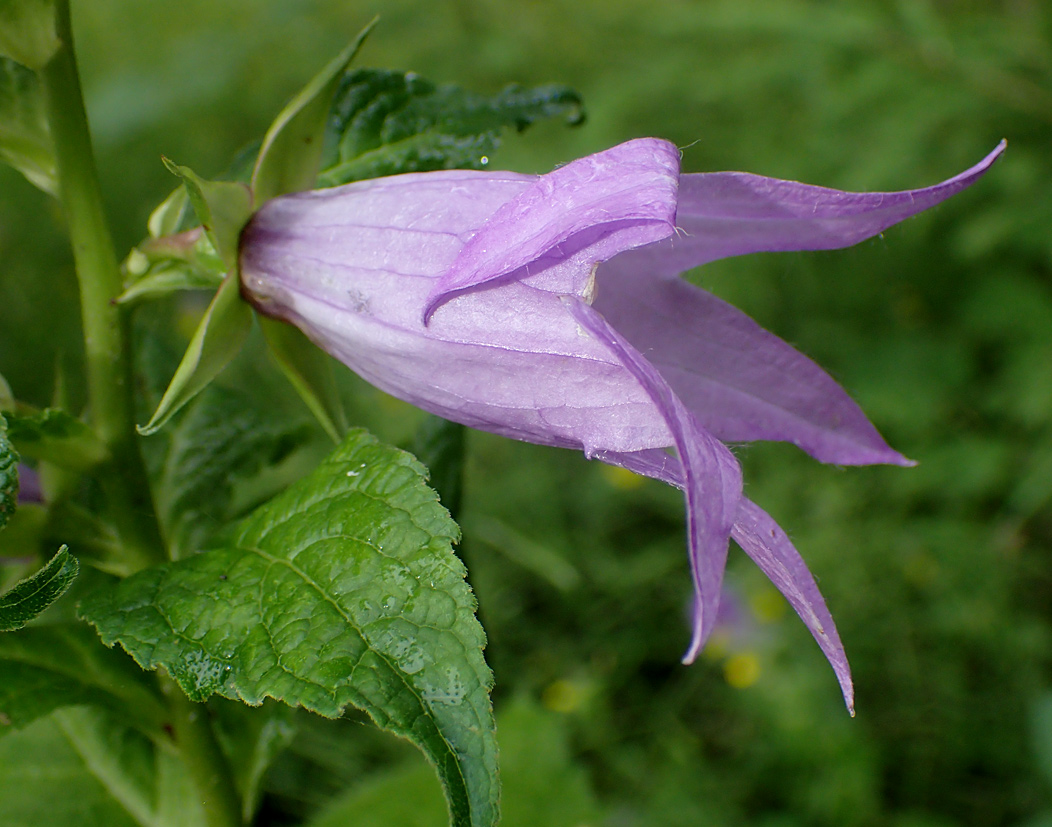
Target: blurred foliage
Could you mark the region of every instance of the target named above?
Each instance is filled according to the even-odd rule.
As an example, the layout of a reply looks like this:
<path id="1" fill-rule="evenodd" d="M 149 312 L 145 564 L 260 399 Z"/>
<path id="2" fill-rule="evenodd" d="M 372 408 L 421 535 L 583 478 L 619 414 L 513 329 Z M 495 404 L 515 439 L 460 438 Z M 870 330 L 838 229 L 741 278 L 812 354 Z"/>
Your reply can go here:
<path id="1" fill-rule="evenodd" d="M 573 761 L 612 827 L 697 825 L 950 827 L 1047 823 L 1052 807 L 1048 702 L 1052 679 L 1052 9 L 1045 0 L 475 0 L 388 0 L 357 65 L 411 70 L 485 94 L 512 83 L 566 83 L 582 93 L 590 120 L 579 130 L 546 123 L 505 144 L 490 167 L 539 171 L 632 137 L 657 134 L 683 146 L 685 170 L 742 169 L 836 187 L 879 190 L 926 185 L 954 175 L 1008 137 L 1008 154 L 975 189 L 851 251 L 756 256 L 716 263 L 691 276 L 817 359 L 853 393 L 895 447 L 919 461 L 917 469 L 823 469 L 790 447 L 759 445 L 741 451 L 749 494 L 785 525 L 821 581 L 855 668 L 859 715 L 852 721 L 840 706 L 835 681 L 805 630 L 742 555 L 732 555 L 727 622 L 697 666 L 682 668 L 688 590 L 680 493 L 562 453 L 470 433 L 462 502 L 465 556 L 478 597 L 497 681 L 497 709 L 526 694 L 560 717 Z M 75 2 L 74 14 L 90 112 L 120 248 L 140 240 L 149 212 L 173 187 L 160 153 L 183 160 L 206 175 L 221 172 L 325 56 L 335 54 L 375 10 L 330 0 L 161 4 Z M 23 401 L 46 407 L 58 384 L 75 402 L 81 392 L 69 375 L 80 359 L 76 298 L 59 218 L 52 203 L 14 172 L 0 169 L 0 370 Z M 367 798 L 381 781 L 371 771 L 401 752 L 349 719 L 337 742 L 305 724 L 268 782 L 263 812 L 273 825 L 295 823 L 323 805 L 293 793 L 298 778 Z M 345 390 L 352 420 L 407 445 L 421 420 L 416 413 L 347 377 Z"/>

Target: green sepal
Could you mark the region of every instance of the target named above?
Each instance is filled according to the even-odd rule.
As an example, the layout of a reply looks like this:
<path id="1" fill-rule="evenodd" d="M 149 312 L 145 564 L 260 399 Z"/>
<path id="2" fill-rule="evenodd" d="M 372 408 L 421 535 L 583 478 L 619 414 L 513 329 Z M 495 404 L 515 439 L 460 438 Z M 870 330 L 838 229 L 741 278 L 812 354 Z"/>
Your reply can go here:
<path id="1" fill-rule="evenodd" d="M 109 455 L 108 449 L 89 426 L 67 412 L 56 408 L 37 410 L 19 407 L 15 412 L 6 414 L 9 438 L 24 457 L 51 463 L 57 467 L 75 471 L 84 471 L 106 460 Z"/>
<path id="2" fill-rule="evenodd" d="M 56 10 L 54 0 L 0 0 L 0 57 L 9 58 L 35 71 L 42 69 L 50 60 L 61 45 L 56 26 Z"/>
<path id="3" fill-rule="evenodd" d="M 290 101 L 270 126 L 264 138 L 251 179 L 256 207 L 279 195 L 311 189 L 319 172 L 327 123 L 333 97 L 348 66 L 357 53 L 376 21 L 374 20 L 364 28 L 358 36 Z"/>
<path id="4" fill-rule="evenodd" d="M 41 87 L 36 74 L 15 61 L 0 57 L 0 159 L 22 173 L 31 183 L 52 196 L 57 196 L 57 170 Z"/>
<path id="5" fill-rule="evenodd" d="M 91 628 L 87 624 L 70 622 L 27 627 L 13 633 L 0 635 L 0 735 L 10 732 L 10 728 L 21 728 L 61 707 L 88 704 L 105 708 L 122 715 L 124 720 L 152 737 L 161 736 L 166 718 L 166 708 L 154 689 L 154 681 L 123 653 L 104 646 Z"/>
<path id="6" fill-rule="evenodd" d="M 222 261 L 227 272 L 233 272 L 237 261 L 239 234 L 252 213 L 252 194 L 244 184 L 231 181 L 208 181 L 199 177 L 188 167 L 178 165 L 165 158 L 164 162 L 169 171 L 182 179 L 190 203 L 208 238 Z"/>
<path id="7" fill-rule="evenodd" d="M 333 186 L 358 180 L 408 172 L 458 168 L 485 169 L 490 154 L 498 147 L 503 130 L 510 127 L 521 131 L 540 118 L 563 117 L 573 126 L 583 119 L 580 96 L 567 86 L 551 85 L 529 88 L 510 86 L 493 96 L 478 95 L 453 85 L 435 85 L 411 73 L 363 68 L 345 76 L 335 96 L 318 186 Z"/>
<path id="8" fill-rule="evenodd" d="M 184 226 L 192 209 L 189 202 L 188 191 L 185 186 L 179 186 L 171 192 L 167 198 L 153 210 L 147 222 L 148 231 L 151 238 L 159 238 L 164 236 L 173 235 L 190 227 Z"/>
<path id="9" fill-rule="evenodd" d="M 271 355 L 283 373 L 330 438 L 337 444 L 347 429 L 345 411 L 337 390 L 330 357 L 314 345 L 297 329 L 283 322 L 260 316 L 259 321 Z"/>
<path id="10" fill-rule="evenodd" d="M 255 705 L 269 696 L 334 718 L 349 704 L 365 710 L 380 727 L 408 739 L 422 749 L 438 769 L 456 827 L 490 827 L 497 819 L 496 743 L 489 694 L 493 678 L 481 654 L 486 638 L 474 615 L 476 607 L 462 564 L 450 548 L 460 533 L 425 482 L 425 469 L 412 457 L 356 429 L 314 472 L 250 515 L 215 547 L 181 560 L 140 572 L 113 587 L 97 590 L 81 602 L 80 611 L 109 645 L 119 642 L 144 669 L 164 668 L 197 701 L 214 693 Z"/>
<path id="11" fill-rule="evenodd" d="M 116 300 L 118 304 L 131 305 L 141 301 L 160 298 L 176 292 L 191 290 L 217 289 L 222 283 L 223 278 L 221 274 L 183 263 L 169 261 L 155 267 L 147 267 L 142 276 L 128 287 Z"/>
<path id="12" fill-rule="evenodd" d="M 251 326 L 252 312 L 240 298 L 238 274 L 232 273 L 223 281 L 196 330 L 175 374 L 163 396 L 157 409 L 147 424 L 138 428 L 139 434 L 148 435 L 155 433 L 184 405 L 212 381 L 237 353 L 245 341 Z"/>
<path id="13" fill-rule="evenodd" d="M 18 466 L 21 457 L 8 436 L 6 417 L 0 413 L 0 528 L 4 527 L 16 510 L 19 490 L 19 483 Z"/>
<path id="14" fill-rule="evenodd" d="M 52 559 L 41 569 L 33 575 L 21 581 L 0 597 L 0 632 L 8 632 L 20 629 L 28 622 L 39 615 L 67 591 L 80 571 L 78 561 L 68 551 L 66 546 L 62 546 Z"/>

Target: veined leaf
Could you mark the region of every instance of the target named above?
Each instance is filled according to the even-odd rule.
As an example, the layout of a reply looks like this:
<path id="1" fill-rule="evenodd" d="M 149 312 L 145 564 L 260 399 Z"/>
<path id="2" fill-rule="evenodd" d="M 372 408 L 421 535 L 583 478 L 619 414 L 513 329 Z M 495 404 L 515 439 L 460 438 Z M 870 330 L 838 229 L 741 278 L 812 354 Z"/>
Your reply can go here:
<path id="1" fill-rule="evenodd" d="M 35 186 L 52 195 L 57 193 L 57 175 L 50 133 L 44 110 L 42 93 L 38 79 L 34 72 L 13 60 L 0 56 L 0 159 L 21 172 Z"/>
<path id="2" fill-rule="evenodd" d="M 174 425 L 162 432 L 163 446 L 151 459 L 151 473 L 156 482 L 156 500 L 169 545 L 176 559 L 208 547 L 219 530 L 247 515 L 249 511 L 284 488 L 288 482 L 276 468 L 307 441 L 311 433 L 308 419 L 289 416 L 280 409 L 272 412 L 262 408 L 259 399 L 222 387 L 212 386 L 198 396 Z M 272 482 L 260 478 L 267 475 L 273 478 Z"/>
<path id="3" fill-rule="evenodd" d="M 0 596 L 0 632 L 9 632 L 22 628 L 27 622 L 40 614 L 66 592 L 78 574 L 79 565 L 75 557 L 69 554 L 65 546 L 62 546 L 49 563 L 33 575 L 15 585 L 12 589 Z"/>
<path id="4" fill-rule="evenodd" d="M 80 471 L 93 467 L 107 458 L 108 450 L 89 426 L 67 412 L 56 408 L 7 413 L 9 438 L 24 457 L 50 462 L 61 468 Z"/>
<path id="5" fill-rule="evenodd" d="M 493 825 L 497 818 L 496 744 L 488 692 L 493 678 L 481 655 L 485 636 L 474 615 L 476 604 L 451 545 L 460 532 L 424 482 L 424 469 L 410 455 L 379 443 L 363 431 L 352 431 L 334 454 L 313 473 L 252 514 L 218 547 L 170 564 L 140 572 L 115 587 L 91 594 L 81 605 L 81 614 L 96 626 L 107 645 L 118 642 L 146 669 L 164 666 L 194 700 L 217 693 L 256 705 L 268 696 L 333 717 L 349 704 L 367 711 L 377 725 L 412 741 L 433 761 L 445 789 L 454 826 Z"/>
<path id="6" fill-rule="evenodd" d="M 161 700 L 151 688 L 152 681 L 124 654 L 104 646 L 91 628 L 82 622 L 27 627 L 11 634 L 0 635 L 0 735 L 22 727 L 60 707 L 87 704 L 108 708 L 147 733 L 160 733 L 167 713 Z"/>
<path id="7" fill-rule="evenodd" d="M 546 711 L 525 698 L 515 698 L 497 713 L 501 756 L 506 781 L 503 785 L 501 827 L 579 827 L 606 823 L 583 767 L 571 758 L 569 747 L 569 716 Z M 390 827 L 433 827 L 441 820 L 442 804 L 440 791 L 421 760 L 412 760 L 381 773 L 359 780 L 308 823 L 307 827 Z"/>
<path id="8" fill-rule="evenodd" d="M 198 326 L 183 358 L 157 409 L 147 424 L 138 428 L 141 435 L 154 434 L 184 405 L 210 383 L 238 352 L 249 332 L 252 314 L 247 305 L 240 300 L 237 273 L 231 273 L 223 282 Z"/>
<path id="9" fill-rule="evenodd" d="M 6 419 L 4 415 L 0 413 L 0 528 L 4 527 L 16 510 L 18 497 L 19 487 L 18 464 L 21 458 L 8 437 Z"/>
<path id="10" fill-rule="evenodd" d="M 327 119 L 333 96 L 347 67 L 354 58 L 375 22 L 374 20 L 335 58 L 294 97 L 273 122 L 264 138 L 252 176 L 252 190 L 257 207 L 275 196 L 312 188 L 319 169 Z"/>
<path id="11" fill-rule="evenodd" d="M 501 133 L 507 126 L 522 130 L 538 119 L 563 116 L 572 124 L 582 121 L 581 98 L 566 86 L 551 85 L 528 89 L 513 85 L 493 96 L 478 95 L 451 85 L 435 86 L 414 74 L 363 68 L 345 76 L 336 94 L 318 186 L 332 186 L 358 180 L 406 172 L 459 168 L 484 169 L 489 155 L 498 147 Z"/>

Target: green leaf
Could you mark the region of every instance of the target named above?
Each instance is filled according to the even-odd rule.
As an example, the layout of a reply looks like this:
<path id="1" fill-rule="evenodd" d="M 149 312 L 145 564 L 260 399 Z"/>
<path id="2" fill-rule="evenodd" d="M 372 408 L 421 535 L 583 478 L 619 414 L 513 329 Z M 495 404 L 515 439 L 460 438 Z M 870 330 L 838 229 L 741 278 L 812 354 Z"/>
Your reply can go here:
<path id="1" fill-rule="evenodd" d="M 573 124 L 582 121 L 580 96 L 568 87 L 552 85 L 528 89 L 512 85 L 493 96 L 478 95 L 451 85 L 436 86 L 411 73 L 369 69 L 356 71 L 345 77 L 336 96 L 318 186 L 332 186 L 358 180 L 406 172 L 459 168 L 483 169 L 499 144 L 501 131 L 510 126 L 521 131 L 540 118 L 565 117 Z"/>
<path id="2" fill-rule="evenodd" d="M 0 528 L 4 527 L 16 510 L 19 490 L 19 482 L 18 467 L 20 456 L 9 438 L 6 419 L 4 415 L 0 413 Z"/>
<path id="3" fill-rule="evenodd" d="M 89 771 L 84 759 L 73 747 L 56 721 L 51 717 L 41 719 L 23 731 L 15 732 L 0 740 L 0 822 L 6 827 L 84 827 L 142 827 L 108 791 L 101 781 Z"/>
<path id="4" fill-rule="evenodd" d="M 279 473 L 279 466 L 304 444 L 310 435 L 309 422 L 304 418 L 291 417 L 279 409 L 272 410 L 262 407 L 257 400 L 231 389 L 212 386 L 197 398 L 173 427 L 166 429 L 163 451 L 151 461 L 151 475 L 155 482 L 155 499 L 173 557 L 178 558 L 206 547 L 219 530 L 238 519 L 286 486 L 288 481 Z"/>
<path id="5" fill-rule="evenodd" d="M 112 799 L 116 800 L 141 825 L 148 827 L 196 827 L 207 823 L 199 803 L 199 795 L 185 766 L 170 745 L 158 746 L 136 730 L 128 726 L 123 717 L 102 709 L 90 707 L 74 707 L 56 711 L 52 716 L 90 774 L 98 780 Z"/>
<path id="6" fill-rule="evenodd" d="M 232 272 L 236 269 L 239 234 L 252 213 L 252 194 L 244 184 L 231 181 L 208 181 L 199 177 L 188 167 L 177 165 L 164 157 L 163 162 L 170 171 L 182 179 L 189 200 L 209 240 L 223 262 L 227 271 Z"/>
<path id="7" fill-rule="evenodd" d="M 429 414 L 414 434 L 407 448 L 429 469 L 429 482 L 439 495 L 441 501 L 455 518 L 459 511 L 461 498 L 465 452 L 465 426 Z"/>
<path id="8" fill-rule="evenodd" d="M 219 740 L 233 772 L 242 804 L 242 819 L 247 824 L 251 824 L 262 797 L 264 777 L 276 758 L 290 746 L 296 733 L 294 724 L 295 710 L 269 699 L 260 708 L 253 708 L 237 703 L 212 701 L 209 705 Z"/>
<path id="9" fill-rule="evenodd" d="M 530 700 L 515 699 L 497 715 L 504 781 L 501 800 L 501 827 L 576 827 L 602 823 L 602 814 L 583 768 L 572 761 L 568 747 L 569 735 L 566 717 L 543 710 Z M 443 809 L 440 791 L 427 767 L 415 761 L 382 774 L 372 776 L 358 783 L 326 808 L 308 827 L 342 827 L 351 823 L 357 827 L 434 827 L 442 822 Z"/>
<path id="10" fill-rule="evenodd" d="M 48 62 L 61 45 L 56 29 L 55 0 L 0 0 L 0 57 L 8 58 L 34 70 L 41 70 Z"/>
<path id="11" fill-rule="evenodd" d="M 246 518 L 221 546 L 162 567 L 142 571 L 113 588 L 94 593 L 81 603 L 81 614 L 96 626 L 106 644 L 119 643 L 147 670 L 163 665 L 192 699 L 217 693 L 256 705 L 268 696 L 333 717 L 349 704 L 365 710 L 380 727 L 406 738 L 421 748 L 438 769 L 456 827 L 491 825 L 497 820 L 496 747 L 489 696 L 492 679 L 481 653 L 486 638 L 474 615 L 476 605 L 463 566 L 450 547 L 460 532 L 424 482 L 424 469 L 411 457 L 356 429 L 316 471 Z"/>
<path id="12" fill-rule="evenodd" d="M 319 169 L 323 148 L 327 119 L 334 94 L 348 66 L 355 56 L 376 21 L 374 20 L 334 59 L 299 92 L 279 114 L 266 133 L 252 176 L 252 190 L 257 207 L 276 196 L 312 188 Z"/>
<path id="13" fill-rule="evenodd" d="M 91 628 L 83 623 L 63 623 L 28 627 L 0 637 L 0 735 L 25 726 L 58 708 L 86 704 L 107 708 L 148 734 L 160 734 L 167 714 L 161 700 L 151 688 L 152 681 L 124 654 L 104 646 Z"/>
<path id="14" fill-rule="evenodd" d="M 332 440 L 338 443 L 348 427 L 343 406 L 337 390 L 330 357 L 313 344 L 296 328 L 288 324 L 260 316 L 259 321 L 271 355 L 298 394 Z"/>
<path id="15" fill-rule="evenodd" d="M 240 300 L 238 274 L 232 273 L 222 283 L 195 332 L 184 356 L 156 411 L 146 425 L 138 428 L 139 434 L 148 435 L 155 433 L 184 405 L 210 383 L 238 352 L 247 337 L 251 325 L 252 311 Z"/>
<path id="16" fill-rule="evenodd" d="M 75 557 L 69 554 L 66 546 L 62 546 L 49 563 L 33 575 L 19 582 L 12 589 L 0 596 L 0 632 L 8 632 L 20 629 L 28 622 L 40 614 L 66 592 L 78 574 L 79 565 Z"/>
<path id="17" fill-rule="evenodd" d="M 7 414 L 9 437 L 24 457 L 50 462 L 61 468 L 82 471 L 95 466 L 107 458 L 108 450 L 88 425 L 65 411 L 53 408 Z"/>
<path id="18" fill-rule="evenodd" d="M 53 196 L 57 195 L 57 172 L 49 128 L 45 113 L 39 80 L 33 72 L 15 61 L 0 57 L 0 159 L 19 171 L 34 185 Z"/>

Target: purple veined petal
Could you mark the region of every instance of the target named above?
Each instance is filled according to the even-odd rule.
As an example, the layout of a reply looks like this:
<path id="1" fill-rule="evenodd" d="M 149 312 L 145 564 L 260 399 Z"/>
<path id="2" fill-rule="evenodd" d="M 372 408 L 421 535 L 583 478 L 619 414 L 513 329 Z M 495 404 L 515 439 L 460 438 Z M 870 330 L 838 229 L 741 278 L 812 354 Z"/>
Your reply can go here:
<path id="1" fill-rule="evenodd" d="M 805 563 L 785 533 L 767 513 L 743 496 L 738 505 L 738 513 L 731 532 L 732 537 L 758 566 L 785 597 L 811 632 L 833 669 L 842 690 L 845 702 L 850 714 L 854 716 L 854 696 L 849 664 L 833 620 L 813 578 Z"/>
<path id="2" fill-rule="evenodd" d="M 433 286 L 425 307 L 425 324 L 437 305 L 454 293 L 492 281 L 536 262 L 550 252 L 574 238 L 572 251 L 557 249 L 560 258 L 587 246 L 592 263 L 603 261 L 617 252 L 667 238 L 674 232 L 679 174 L 679 153 L 675 146 L 663 140 L 648 138 L 634 140 L 577 160 L 536 179 L 533 184 L 497 210 L 463 248 L 447 273 Z M 579 294 L 588 288 L 584 282 L 558 292 Z"/>
<path id="3" fill-rule="evenodd" d="M 672 444 L 667 423 L 648 394 L 605 346 L 586 334 L 565 309 L 558 294 L 531 285 L 538 278 L 569 284 L 592 271 L 588 261 L 554 259 L 538 266 L 535 276 L 458 294 L 437 309 L 429 327 L 422 322 L 424 304 L 432 285 L 454 260 L 475 225 L 533 179 L 499 173 L 456 172 L 398 176 L 315 193 L 288 196 L 268 201 L 243 231 L 240 267 L 244 295 L 261 311 L 293 323 L 330 354 L 380 389 L 447 419 L 512 438 L 586 451 L 640 451 Z"/>
<path id="4" fill-rule="evenodd" d="M 742 494 L 741 467 L 727 448 L 702 428 L 653 366 L 613 329 L 599 313 L 579 299 L 566 297 L 564 303 L 581 326 L 610 349 L 646 390 L 665 417 L 673 437 L 682 470 L 687 510 L 691 568 L 695 587 L 696 607 L 692 640 L 682 662 L 692 663 L 715 625 L 728 547 L 728 540 Z M 658 468 L 654 452 L 633 457 L 652 469 Z"/>
<path id="5" fill-rule="evenodd" d="M 661 261 L 665 274 L 672 275 L 717 259 L 756 252 L 832 249 L 850 246 L 878 234 L 893 225 L 939 203 L 973 184 L 1005 150 L 1004 140 L 986 158 L 968 170 L 935 186 L 898 192 L 853 193 L 738 172 L 683 174 L 680 179 L 677 235 L 668 242 Z"/>
<path id="6" fill-rule="evenodd" d="M 631 452 L 620 452 L 605 450 L 594 452 L 588 458 L 623 468 L 639 475 L 655 479 L 682 490 L 685 486 L 683 470 L 679 458 L 660 448 L 652 448 Z"/>
<path id="7" fill-rule="evenodd" d="M 822 368 L 732 306 L 681 279 L 646 278 L 636 271 L 642 264 L 631 251 L 600 266 L 594 307 L 637 349 L 656 367 L 704 428 L 723 441 L 775 440 L 792 442 L 822 462 L 850 465 L 881 463 L 904 465 L 913 464 L 889 447 L 858 406 Z"/>

